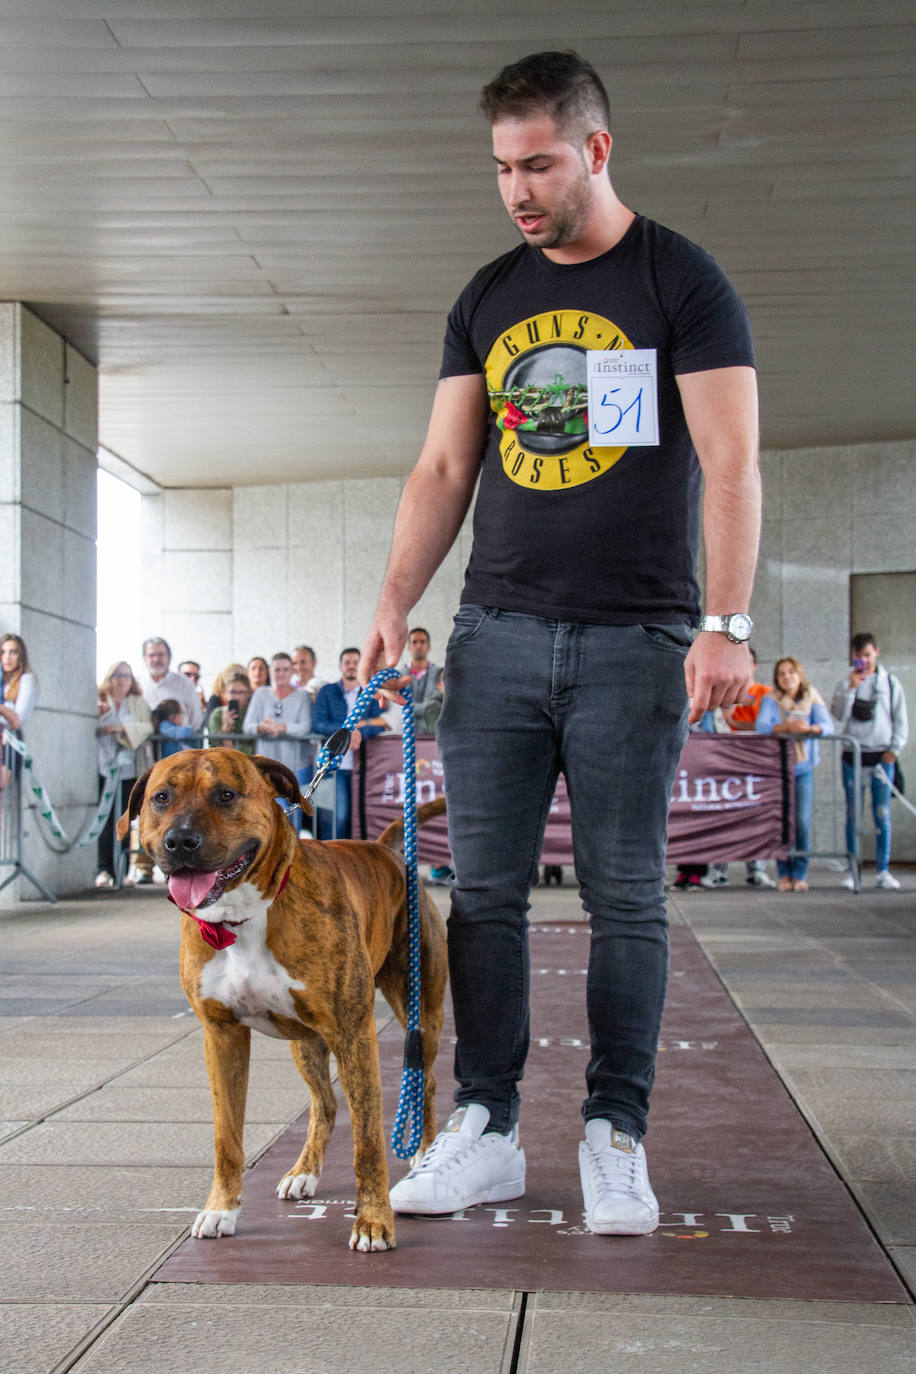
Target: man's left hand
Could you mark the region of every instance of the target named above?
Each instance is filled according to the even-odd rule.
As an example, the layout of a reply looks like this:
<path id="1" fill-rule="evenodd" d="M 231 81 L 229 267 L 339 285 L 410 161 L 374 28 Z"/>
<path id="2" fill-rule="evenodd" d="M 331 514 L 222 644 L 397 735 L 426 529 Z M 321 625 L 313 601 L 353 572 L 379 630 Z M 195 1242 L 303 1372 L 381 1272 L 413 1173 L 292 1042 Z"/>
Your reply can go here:
<path id="1" fill-rule="evenodd" d="M 754 672 L 747 645 L 734 643 L 723 633 L 716 631 L 701 631 L 697 635 L 685 661 L 685 680 L 691 708 L 688 719 L 690 724 L 698 723 L 706 711 L 738 704 L 746 696 Z"/>

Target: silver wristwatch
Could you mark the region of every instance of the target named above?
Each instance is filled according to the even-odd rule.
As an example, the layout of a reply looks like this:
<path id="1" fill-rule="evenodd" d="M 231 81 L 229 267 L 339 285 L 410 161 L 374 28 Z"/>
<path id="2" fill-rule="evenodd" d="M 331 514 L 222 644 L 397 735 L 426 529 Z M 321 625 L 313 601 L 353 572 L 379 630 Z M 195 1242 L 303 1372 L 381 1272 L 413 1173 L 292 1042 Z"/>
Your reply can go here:
<path id="1" fill-rule="evenodd" d="M 746 643 L 750 638 L 754 624 L 750 616 L 744 613 L 735 613 L 724 615 L 715 615 L 707 614 L 702 617 L 699 627 L 701 631 L 723 632 L 733 643 Z"/>

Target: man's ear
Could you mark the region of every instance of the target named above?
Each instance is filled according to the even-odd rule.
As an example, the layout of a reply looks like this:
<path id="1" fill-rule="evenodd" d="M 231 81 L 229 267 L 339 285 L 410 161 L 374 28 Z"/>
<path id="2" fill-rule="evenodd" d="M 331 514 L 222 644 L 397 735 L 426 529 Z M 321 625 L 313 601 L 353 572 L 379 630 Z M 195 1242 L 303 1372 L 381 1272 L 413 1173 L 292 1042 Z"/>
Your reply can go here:
<path id="1" fill-rule="evenodd" d="M 138 815 L 144 801 L 146 788 L 152 769 L 150 767 L 135 783 L 131 792 L 127 809 L 119 818 L 116 823 L 116 834 L 119 841 L 123 841 L 127 835 L 131 821 Z"/>
<path id="2" fill-rule="evenodd" d="M 253 755 L 250 760 L 264 776 L 276 795 L 282 796 L 296 806 L 300 806 L 307 815 L 313 814 L 311 804 L 302 798 L 299 783 L 293 772 L 285 765 L 273 759 L 260 755 Z"/>

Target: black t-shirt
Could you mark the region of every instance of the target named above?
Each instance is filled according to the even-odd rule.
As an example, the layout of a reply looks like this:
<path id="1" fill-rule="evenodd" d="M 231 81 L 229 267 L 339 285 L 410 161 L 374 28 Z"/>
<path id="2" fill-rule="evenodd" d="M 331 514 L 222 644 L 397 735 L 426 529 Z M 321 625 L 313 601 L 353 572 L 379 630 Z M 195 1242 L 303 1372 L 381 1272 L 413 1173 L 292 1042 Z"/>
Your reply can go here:
<path id="1" fill-rule="evenodd" d="M 468 284 L 449 315 L 440 377 L 484 373 L 491 406 L 474 519 L 474 539 L 462 600 L 551 618 L 597 624 L 698 623 L 699 607 L 695 568 L 700 470 L 684 417 L 675 374 L 754 364 L 748 319 L 740 299 L 711 257 L 687 239 L 638 215 L 622 239 L 606 254 L 586 262 L 561 266 L 524 244 L 483 268 Z M 585 350 L 657 349 L 659 445 L 619 448 L 589 446 L 585 393 Z"/>

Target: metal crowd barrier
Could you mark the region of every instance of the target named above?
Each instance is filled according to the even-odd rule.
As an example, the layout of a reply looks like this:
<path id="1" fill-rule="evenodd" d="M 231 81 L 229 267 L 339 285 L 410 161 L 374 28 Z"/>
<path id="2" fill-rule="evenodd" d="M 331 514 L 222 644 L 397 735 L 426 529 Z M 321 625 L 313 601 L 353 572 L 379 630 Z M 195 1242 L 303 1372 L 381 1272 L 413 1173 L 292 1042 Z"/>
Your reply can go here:
<path id="1" fill-rule="evenodd" d="M 812 846 L 808 852 L 789 849 L 789 856 L 833 861 L 838 869 L 850 869 L 856 893 L 861 890 L 860 832 L 863 818 L 861 749 L 858 741 L 847 735 L 818 736 L 821 758 L 815 773 L 814 804 L 812 814 Z M 0 872 L 10 870 L 0 881 L 0 892 L 19 876 L 24 877 L 52 903 L 57 899 L 23 862 L 22 760 L 4 740 L 0 754 Z M 852 753 L 854 778 L 856 843 L 853 851 L 847 848 L 845 835 L 846 803 L 842 780 L 841 754 Z M 180 742 L 184 747 L 236 746 L 242 741 L 257 745 L 257 737 L 227 732 L 215 734 L 203 731 Z M 331 774 L 322 780 L 313 797 L 313 808 L 329 811 L 332 818 L 332 836 L 336 836 L 336 778 Z M 126 874 L 128 855 L 116 844 L 114 882 L 120 888 Z M 148 738 L 155 754 L 159 758 L 159 745 L 176 741 L 157 733 Z M 320 745 L 323 736 L 311 734 L 303 738 Z M 748 739 L 747 733 L 736 738 Z"/>

